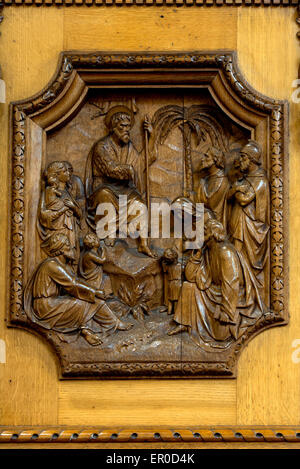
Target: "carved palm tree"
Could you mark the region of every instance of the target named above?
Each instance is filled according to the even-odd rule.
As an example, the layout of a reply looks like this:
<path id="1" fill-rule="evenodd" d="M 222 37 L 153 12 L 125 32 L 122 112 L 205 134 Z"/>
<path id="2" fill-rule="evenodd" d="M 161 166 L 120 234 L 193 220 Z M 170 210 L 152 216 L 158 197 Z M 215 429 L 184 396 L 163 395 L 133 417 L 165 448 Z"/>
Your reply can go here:
<path id="1" fill-rule="evenodd" d="M 228 143 L 226 135 L 222 127 L 220 117 L 215 108 L 209 106 L 195 105 L 188 107 L 176 105 L 167 105 L 157 110 L 153 117 L 152 125 L 153 125 L 152 149 L 156 154 L 158 150 L 158 145 L 162 145 L 172 130 L 176 128 L 180 129 L 183 135 L 184 151 L 184 196 L 189 197 L 193 190 L 192 163 L 192 155 L 191 146 L 192 134 L 194 133 L 196 137 L 196 141 L 197 145 L 206 140 L 209 135 L 212 145 L 224 151 L 227 149 Z"/>

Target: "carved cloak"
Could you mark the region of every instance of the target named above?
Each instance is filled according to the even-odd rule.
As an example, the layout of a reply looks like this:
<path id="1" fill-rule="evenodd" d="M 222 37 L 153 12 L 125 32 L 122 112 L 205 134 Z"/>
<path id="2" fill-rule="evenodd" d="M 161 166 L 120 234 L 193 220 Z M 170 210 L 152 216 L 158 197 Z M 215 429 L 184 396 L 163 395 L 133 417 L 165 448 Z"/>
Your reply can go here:
<path id="1" fill-rule="evenodd" d="M 50 203 L 46 204 L 45 197 L 46 188 L 41 195 L 38 212 L 37 227 L 38 232 L 42 240 L 45 240 L 55 232 L 66 235 L 70 243 L 71 247 L 75 249 L 77 254 L 79 253 L 79 246 L 78 233 L 80 224 L 80 220 L 75 216 L 71 209 L 61 213 L 62 210 L 65 206 L 64 199 L 71 199 L 74 205 L 76 205 L 80 210 L 80 207 L 67 190 L 61 191 L 61 197 L 58 197 Z"/>
<path id="2" fill-rule="evenodd" d="M 204 203 L 205 207 L 211 210 L 214 214 L 217 220 L 221 223 L 226 231 L 227 225 L 227 193 L 229 189 L 229 183 L 228 179 L 225 175 L 223 170 L 219 169 L 219 171 L 214 175 L 205 177 L 205 178 L 200 180 L 200 184 L 198 189 L 197 198 L 197 202 Z"/>
<path id="3" fill-rule="evenodd" d="M 232 244 L 225 241 L 214 244 L 212 249 L 204 248 L 200 255 L 193 256 L 186 265 L 185 274 L 187 280 L 183 284 L 180 296 L 174 316 L 174 320 L 178 323 L 189 327 L 189 331 L 192 338 L 199 346 L 207 345 L 217 348 L 227 347 L 232 340 L 232 336 L 239 336 L 243 328 L 255 323 L 263 313 L 265 309 L 256 285 L 255 279 L 243 255 L 237 252 Z M 222 312 L 232 324 L 220 321 Z"/>
<path id="4" fill-rule="evenodd" d="M 86 195 L 89 200 L 89 206 L 93 206 L 95 195 L 100 188 L 108 187 L 117 197 L 120 193 L 128 195 L 135 189 L 141 194 L 143 190 L 143 185 L 142 176 L 143 172 L 141 156 L 137 151 L 131 141 L 121 147 L 115 143 L 109 134 L 95 143 L 92 147 L 87 158 L 85 174 L 85 183 Z M 133 166 L 135 173 L 134 181 L 130 181 L 127 176 L 122 167 L 124 165 L 129 165 Z"/>
<path id="5" fill-rule="evenodd" d="M 97 315 L 97 323 L 105 330 L 111 329 L 116 327 L 119 321 L 112 311 L 107 308 L 103 308 L 106 302 L 95 297 L 95 290 L 85 282 L 74 275 L 67 267 L 62 264 L 55 258 L 48 258 L 39 265 L 26 287 L 24 294 L 24 309 L 29 318 L 35 323 L 46 329 L 50 329 L 60 332 L 66 333 L 75 331 L 85 326 L 92 319 Z M 70 295 L 62 295 L 62 289 L 66 291 Z"/>
<path id="6" fill-rule="evenodd" d="M 128 225 L 132 219 L 135 219 L 136 225 L 140 223 L 141 230 L 143 237 L 147 236 L 147 218 L 144 214 L 143 207 L 145 203 L 141 195 L 143 188 L 142 177 L 143 171 L 141 157 L 131 142 L 122 146 L 118 145 L 113 141 L 112 137 L 108 135 L 94 144 L 88 156 L 85 175 L 85 183 L 87 199 L 88 213 L 87 221 L 93 229 L 96 229 L 96 224 L 98 217 L 95 213 L 98 205 L 104 203 L 109 203 L 114 206 L 116 215 L 116 226 L 109 226 L 105 237 L 115 237 L 115 229 L 122 231 L 126 226 L 126 238 Z M 119 203 L 119 195 L 127 196 L 126 210 L 120 210 Z M 132 166 L 134 169 L 134 181 L 129 179 L 127 166 Z M 97 231 L 98 237 L 103 238 L 103 234 Z M 135 216 L 139 210 L 141 216 Z"/>
<path id="7" fill-rule="evenodd" d="M 268 240 L 267 235 L 269 231 L 269 184 L 265 172 L 261 167 L 254 171 L 245 178 L 250 185 L 255 194 L 255 196 L 251 202 L 244 206 L 236 200 L 232 209 L 229 225 L 229 230 L 232 238 L 241 241 L 243 244 L 242 252 L 244 252 L 252 268 L 261 272 L 265 265 L 267 257 L 267 252 Z"/>

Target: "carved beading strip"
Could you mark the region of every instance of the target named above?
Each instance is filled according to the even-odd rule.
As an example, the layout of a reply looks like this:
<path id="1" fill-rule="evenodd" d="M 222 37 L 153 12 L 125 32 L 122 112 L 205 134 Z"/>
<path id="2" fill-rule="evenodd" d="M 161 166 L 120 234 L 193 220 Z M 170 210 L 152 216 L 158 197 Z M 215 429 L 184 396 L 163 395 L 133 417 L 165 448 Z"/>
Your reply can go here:
<path id="1" fill-rule="evenodd" d="M 116 427 L 99 429 L 99 427 L 74 427 L 70 428 L 53 426 L 45 428 L 37 427 L 0 427 L 0 443 L 83 443 L 90 443 L 151 442 L 205 442 L 266 443 L 280 443 L 285 442 L 296 443 L 300 443 L 300 427 L 285 426 L 263 427 L 258 426 L 252 427 L 247 426 L 229 427 L 218 426 L 214 427 L 197 427 L 189 428 L 177 427 L 170 429 L 160 427 L 142 428 L 131 427 L 123 428 Z"/>
<path id="2" fill-rule="evenodd" d="M 226 363 L 188 362 L 169 363 L 165 362 L 126 363 L 112 363 L 97 363 L 93 364 L 83 363 L 69 363 L 64 367 L 62 364 L 62 370 L 63 376 L 73 377 L 80 376 L 93 376 L 98 375 L 102 377 L 130 377 L 159 376 L 163 377 L 170 376 L 199 376 L 203 375 L 233 377 L 234 364 L 232 362 L 232 370 Z"/>
<path id="3" fill-rule="evenodd" d="M 23 271 L 24 263 L 23 259 L 24 251 L 24 186 L 25 164 L 25 147 L 26 143 L 25 134 L 25 128 L 26 114 L 14 105 L 13 112 L 12 171 L 12 207 L 11 230 L 12 249 L 11 256 L 11 273 L 10 300 L 12 320 L 19 320 L 22 316 L 26 317 L 22 307 L 23 293 Z"/>
<path id="4" fill-rule="evenodd" d="M 48 6 L 57 5 L 61 6 L 62 5 L 68 6 L 77 5 L 75 6 L 85 5 L 89 6 L 94 5 L 98 6 L 107 5 L 115 5 L 120 6 L 124 5 L 151 6 L 158 6 L 162 5 L 171 6 L 180 6 L 184 5 L 189 6 L 253 6 L 294 6 L 298 5 L 298 0 L 3 0 L 3 4 L 7 6 L 16 5 L 34 5 L 39 6 L 44 5 Z"/>

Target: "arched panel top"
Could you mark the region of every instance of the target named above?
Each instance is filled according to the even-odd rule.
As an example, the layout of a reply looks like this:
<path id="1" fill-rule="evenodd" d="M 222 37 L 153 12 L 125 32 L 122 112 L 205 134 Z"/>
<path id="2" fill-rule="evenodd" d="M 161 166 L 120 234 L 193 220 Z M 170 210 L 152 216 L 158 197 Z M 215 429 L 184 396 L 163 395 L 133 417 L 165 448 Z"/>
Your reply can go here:
<path id="1" fill-rule="evenodd" d="M 128 54 L 120 53 L 105 53 L 99 52 L 85 53 L 78 51 L 62 52 L 55 75 L 48 85 L 39 93 L 30 98 L 13 103 L 37 123 L 44 128 L 52 126 L 81 102 L 88 89 L 101 88 L 111 89 L 116 87 L 129 88 L 189 88 L 210 87 L 220 103 L 242 122 L 254 127 L 263 116 L 270 115 L 272 111 L 280 110 L 286 102 L 266 97 L 251 87 L 242 76 L 237 64 L 237 54 L 233 51 L 224 51 L 215 52 L 173 53 L 154 53 L 150 54 L 132 53 Z M 46 117 L 53 113 L 52 118 Z"/>

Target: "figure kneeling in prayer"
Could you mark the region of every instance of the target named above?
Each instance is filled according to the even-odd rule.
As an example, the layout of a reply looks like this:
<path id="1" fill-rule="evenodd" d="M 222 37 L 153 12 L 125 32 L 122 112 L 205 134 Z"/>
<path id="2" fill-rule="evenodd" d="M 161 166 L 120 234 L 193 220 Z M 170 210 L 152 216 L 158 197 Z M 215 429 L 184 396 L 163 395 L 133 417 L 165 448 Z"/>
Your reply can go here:
<path id="1" fill-rule="evenodd" d="M 242 335 L 246 328 L 255 323 L 266 310 L 258 291 L 255 277 L 243 255 L 227 240 L 224 228 L 222 224 L 210 216 L 204 225 L 204 245 L 198 252 L 189 259 L 185 269 L 186 280 L 183 284 L 180 297 L 177 306 L 174 317 L 177 326 L 168 332 L 170 336 L 187 330 L 198 346 L 205 345 L 217 348 L 223 348 Z"/>

